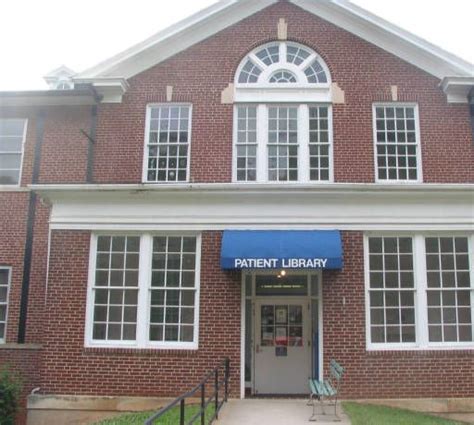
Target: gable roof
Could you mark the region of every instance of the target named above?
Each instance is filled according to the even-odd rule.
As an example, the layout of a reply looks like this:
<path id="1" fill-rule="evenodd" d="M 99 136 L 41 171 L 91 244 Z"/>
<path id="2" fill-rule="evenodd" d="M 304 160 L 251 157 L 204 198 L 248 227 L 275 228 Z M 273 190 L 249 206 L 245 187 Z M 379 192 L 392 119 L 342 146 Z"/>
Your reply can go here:
<path id="1" fill-rule="evenodd" d="M 103 77 L 119 77 L 127 79 L 167 59 L 172 56 L 279 1 L 277 0 L 221 0 L 215 4 L 161 31 L 142 42 L 76 75 L 77 79 L 91 79 Z M 474 65 L 418 37 L 346 0 L 287 0 L 290 2 L 334 24 L 391 53 L 441 79 L 448 76 L 467 77 L 474 77 Z"/>

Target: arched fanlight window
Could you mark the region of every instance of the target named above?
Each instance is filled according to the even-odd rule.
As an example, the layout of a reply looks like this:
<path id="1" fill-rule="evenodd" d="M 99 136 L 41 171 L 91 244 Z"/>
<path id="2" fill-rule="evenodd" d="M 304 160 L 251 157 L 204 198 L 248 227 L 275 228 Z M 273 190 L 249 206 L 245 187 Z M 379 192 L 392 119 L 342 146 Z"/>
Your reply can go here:
<path id="1" fill-rule="evenodd" d="M 330 81 L 329 69 L 321 58 L 311 49 L 307 47 L 296 43 L 288 42 L 273 42 L 259 47 L 248 54 L 243 60 L 237 71 L 236 80 L 236 85 L 264 85 L 268 84 L 272 86 L 276 84 L 313 85 L 327 85 Z"/>
<path id="2" fill-rule="evenodd" d="M 297 79 L 295 75 L 291 72 L 284 70 L 280 70 L 276 72 L 270 77 L 269 83 L 296 83 Z"/>

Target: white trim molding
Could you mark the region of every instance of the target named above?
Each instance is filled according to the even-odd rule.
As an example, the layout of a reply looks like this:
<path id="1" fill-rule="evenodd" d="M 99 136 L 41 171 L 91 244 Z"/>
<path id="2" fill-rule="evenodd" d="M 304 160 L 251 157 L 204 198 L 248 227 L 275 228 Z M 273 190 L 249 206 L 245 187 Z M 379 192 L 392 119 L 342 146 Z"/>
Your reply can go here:
<path id="1" fill-rule="evenodd" d="M 277 2 L 277 0 L 222 0 L 217 3 L 168 28 L 115 56 L 97 65 L 78 74 L 76 78 L 118 77 L 129 78 L 157 64 L 205 39 Z M 375 45 L 391 53 L 441 79 L 447 76 L 474 76 L 474 69 L 472 64 L 436 46 L 345 0 L 289 0 L 294 4 Z"/>
<path id="2" fill-rule="evenodd" d="M 317 184 L 313 185 L 295 184 L 228 184 L 136 185 L 113 186 L 105 185 L 63 185 L 53 186 L 43 185 L 29 186 L 52 204 L 50 223 L 53 229 L 114 229 L 195 230 L 237 228 L 291 228 L 295 229 L 320 228 L 337 228 L 343 230 L 471 230 L 474 224 L 472 204 L 474 185 L 460 185 L 400 184 L 388 185 L 366 184 Z"/>
<path id="3" fill-rule="evenodd" d="M 469 92 L 474 89 L 474 76 L 472 77 L 446 77 L 441 81 L 440 86 L 447 96 L 448 103 L 468 103 Z"/>

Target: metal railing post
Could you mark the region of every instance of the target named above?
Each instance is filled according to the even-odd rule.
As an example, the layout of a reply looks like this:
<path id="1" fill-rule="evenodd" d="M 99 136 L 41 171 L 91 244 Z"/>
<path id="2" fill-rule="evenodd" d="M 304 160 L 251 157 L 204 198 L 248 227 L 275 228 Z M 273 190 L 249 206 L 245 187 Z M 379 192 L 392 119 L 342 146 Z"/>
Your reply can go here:
<path id="1" fill-rule="evenodd" d="M 183 398 L 180 403 L 180 425 L 184 425 L 185 423 L 185 399 Z"/>
<path id="2" fill-rule="evenodd" d="M 216 368 L 215 373 L 215 405 L 216 419 L 218 419 L 219 397 L 219 380 L 218 382 L 219 376 L 219 370 L 220 369 Z"/>
<path id="3" fill-rule="evenodd" d="M 206 412 L 205 399 L 205 382 L 203 382 L 201 386 L 201 425 L 205 425 Z"/>
<path id="4" fill-rule="evenodd" d="M 225 395 L 224 399 L 226 403 L 228 400 L 228 385 L 230 369 L 229 366 L 230 361 L 229 358 L 226 358 L 225 361 Z"/>

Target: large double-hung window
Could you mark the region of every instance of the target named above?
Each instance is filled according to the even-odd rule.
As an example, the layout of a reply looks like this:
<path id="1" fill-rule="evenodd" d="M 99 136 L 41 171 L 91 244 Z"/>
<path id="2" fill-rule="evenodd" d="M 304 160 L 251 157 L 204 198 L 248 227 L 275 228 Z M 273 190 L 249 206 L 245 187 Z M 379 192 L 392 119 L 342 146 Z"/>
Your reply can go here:
<path id="1" fill-rule="evenodd" d="M 374 349 L 474 347 L 474 293 L 472 248 L 474 241 L 473 235 L 418 235 L 369 235 L 366 240 L 367 339 L 369 348 Z"/>
<path id="2" fill-rule="evenodd" d="M 159 104 L 157 105 L 149 105 L 147 110 L 146 141 L 144 160 L 144 170 L 143 181 L 150 183 L 159 183 L 166 182 L 173 183 L 189 181 L 190 155 L 191 129 L 191 105 L 185 104 Z"/>
<path id="3" fill-rule="evenodd" d="M 19 185 L 21 176 L 22 161 L 23 155 L 26 130 L 26 119 L 0 119 L 0 185 Z"/>
<path id="4" fill-rule="evenodd" d="M 332 180 L 332 148 L 331 107 L 327 105 L 273 105 L 240 105 L 235 108 L 236 121 L 235 126 L 234 180 L 238 182 L 328 182 Z"/>
<path id="5" fill-rule="evenodd" d="M 127 235 L 93 235 L 92 242 L 88 304 L 88 319 L 86 345 L 90 346 L 115 347 L 196 349 L 198 342 L 199 275 L 200 235 L 155 235 L 151 234 Z"/>
<path id="6" fill-rule="evenodd" d="M 249 53 L 238 68 L 235 82 L 236 86 L 234 121 L 234 152 L 233 181 L 238 182 L 255 182 L 259 183 L 282 182 L 329 182 L 333 180 L 332 153 L 332 109 L 330 103 L 330 77 L 329 70 L 322 59 L 308 47 L 289 42 L 278 42 L 262 46 Z"/>

